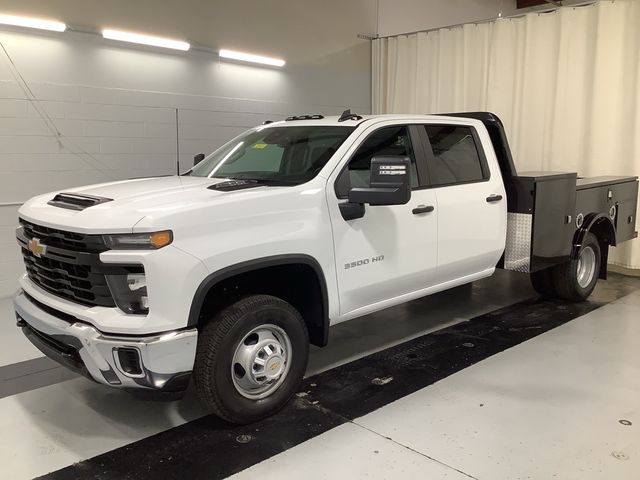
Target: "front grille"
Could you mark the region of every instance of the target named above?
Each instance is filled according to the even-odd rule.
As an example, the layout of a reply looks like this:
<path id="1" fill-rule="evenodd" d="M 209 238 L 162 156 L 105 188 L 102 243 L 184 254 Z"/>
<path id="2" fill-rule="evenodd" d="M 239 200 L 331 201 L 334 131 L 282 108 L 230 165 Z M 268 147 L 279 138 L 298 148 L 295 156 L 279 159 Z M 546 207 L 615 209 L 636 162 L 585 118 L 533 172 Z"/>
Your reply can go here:
<path id="1" fill-rule="evenodd" d="M 19 222 L 23 228 L 25 237 L 28 239 L 38 238 L 44 245 L 71 250 L 76 252 L 99 253 L 106 251 L 108 248 L 103 239 L 102 235 L 90 235 L 60 230 L 39 225 L 20 219 Z"/>
<path id="2" fill-rule="evenodd" d="M 100 235 L 87 235 L 53 229 L 21 220 L 22 233 L 18 232 L 18 241 L 21 247 L 26 270 L 30 280 L 43 289 L 68 300 L 88 306 L 116 307 L 112 296 L 98 258 L 98 253 L 108 250 Z M 29 241 L 33 239 L 37 239 L 39 244 L 46 247 L 46 253 L 38 256 L 29 249 Z"/>
<path id="3" fill-rule="evenodd" d="M 29 279 L 44 289 L 64 298 L 89 306 L 102 306 L 111 307 L 115 306 L 103 273 L 93 272 L 90 266 L 72 264 L 50 259 L 46 257 L 38 257 L 23 247 L 22 252 Z"/>

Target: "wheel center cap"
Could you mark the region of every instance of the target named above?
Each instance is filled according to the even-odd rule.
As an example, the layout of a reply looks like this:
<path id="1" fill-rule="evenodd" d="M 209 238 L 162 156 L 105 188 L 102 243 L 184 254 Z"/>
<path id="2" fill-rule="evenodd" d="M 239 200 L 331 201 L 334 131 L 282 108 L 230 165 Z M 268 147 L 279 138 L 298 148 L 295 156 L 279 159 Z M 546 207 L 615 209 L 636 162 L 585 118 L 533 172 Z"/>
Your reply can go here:
<path id="1" fill-rule="evenodd" d="M 284 369 L 285 363 L 283 358 L 278 354 L 274 354 L 269 357 L 265 363 L 265 376 L 269 379 L 275 379 L 279 377 L 282 373 Z"/>

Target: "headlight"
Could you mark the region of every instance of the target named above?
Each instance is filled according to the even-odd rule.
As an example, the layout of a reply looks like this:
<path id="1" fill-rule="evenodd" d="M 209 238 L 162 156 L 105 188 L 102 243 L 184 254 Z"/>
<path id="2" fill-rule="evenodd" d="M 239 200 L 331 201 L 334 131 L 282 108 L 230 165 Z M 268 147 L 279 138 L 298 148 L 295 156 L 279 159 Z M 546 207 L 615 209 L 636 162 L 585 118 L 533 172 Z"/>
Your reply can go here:
<path id="1" fill-rule="evenodd" d="M 106 275 L 108 286 L 117 305 L 124 312 L 130 314 L 147 314 L 149 311 L 146 276 L 144 272 L 140 273 L 133 273 L 114 275 Z"/>
<path id="2" fill-rule="evenodd" d="M 113 249 L 158 249 L 169 245 L 173 240 L 173 233 L 169 230 L 156 232 L 146 233 L 125 234 L 103 235 L 103 238 L 108 248 Z"/>

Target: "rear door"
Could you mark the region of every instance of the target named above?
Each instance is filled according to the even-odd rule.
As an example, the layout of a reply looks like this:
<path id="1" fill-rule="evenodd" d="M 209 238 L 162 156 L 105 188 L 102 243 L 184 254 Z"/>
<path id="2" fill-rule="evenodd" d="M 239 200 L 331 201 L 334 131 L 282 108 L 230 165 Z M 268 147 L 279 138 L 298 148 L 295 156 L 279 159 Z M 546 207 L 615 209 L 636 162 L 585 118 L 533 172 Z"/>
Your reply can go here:
<path id="1" fill-rule="evenodd" d="M 427 287 L 434 282 L 437 263 L 437 209 L 435 192 L 425 187 L 426 169 L 419 125 L 402 125 L 386 123 L 367 130 L 346 154 L 348 160 L 332 175 L 329 185 L 333 184 L 335 188 L 327 188 L 327 195 L 334 237 L 337 278 L 339 287 L 341 321 L 403 300 L 402 296 Z M 412 197 L 407 205 L 377 206 L 366 205 L 363 218 L 344 220 L 338 205 L 346 202 L 348 190 L 353 187 L 369 187 L 370 161 L 375 156 L 406 156 L 411 159 Z"/>
<path id="2" fill-rule="evenodd" d="M 438 207 L 438 280 L 443 283 L 482 273 L 491 274 L 504 250 L 506 235 L 506 195 L 498 164 L 485 128 L 480 124 L 461 122 L 425 124 L 421 131 L 424 147 L 427 157 L 427 171 L 430 185 L 436 195 Z"/>

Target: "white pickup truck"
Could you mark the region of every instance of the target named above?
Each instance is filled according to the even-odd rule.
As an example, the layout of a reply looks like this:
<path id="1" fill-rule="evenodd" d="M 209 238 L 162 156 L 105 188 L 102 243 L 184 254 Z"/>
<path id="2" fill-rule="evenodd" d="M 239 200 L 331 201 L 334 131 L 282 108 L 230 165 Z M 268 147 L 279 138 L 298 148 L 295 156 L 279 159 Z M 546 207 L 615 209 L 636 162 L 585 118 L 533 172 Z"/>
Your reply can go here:
<path id="1" fill-rule="evenodd" d="M 100 383 L 119 388 L 182 392 L 193 378 L 199 397 L 214 413 L 231 422 L 248 423 L 274 413 L 291 398 L 305 372 L 310 344 L 326 346 L 330 326 L 423 296 L 487 277 L 498 267 L 529 273 L 538 292 L 576 302 L 588 298 L 598 278 L 605 278 L 608 247 L 634 237 L 638 182 L 635 177 L 577 178 L 575 173 L 516 173 L 500 119 L 488 113 L 359 116 L 346 111 L 340 118 L 305 115 L 252 128 L 213 152 L 183 175 L 125 181 L 70 189 L 34 197 L 20 208 L 17 235 L 26 266 L 14 304 L 19 326 L 32 343 L 50 357 Z"/>

